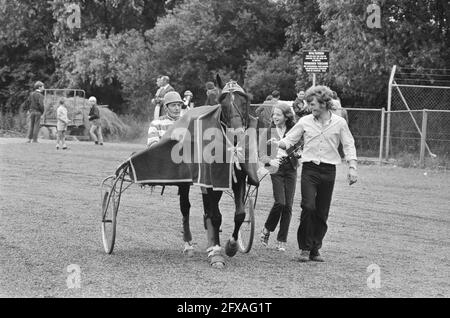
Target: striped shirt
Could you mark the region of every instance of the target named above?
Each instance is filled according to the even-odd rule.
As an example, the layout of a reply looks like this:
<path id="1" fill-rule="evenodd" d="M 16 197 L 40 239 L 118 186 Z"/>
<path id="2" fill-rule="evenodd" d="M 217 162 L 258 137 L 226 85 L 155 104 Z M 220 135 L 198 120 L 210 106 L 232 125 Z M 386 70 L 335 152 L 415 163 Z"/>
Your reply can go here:
<path id="1" fill-rule="evenodd" d="M 353 160 L 357 160 L 356 151 L 353 137 L 346 122 L 342 117 L 332 114 L 330 120 L 322 125 L 312 114 L 301 118 L 298 122 L 287 134 L 281 141 L 285 143 L 287 148 L 289 148 L 300 140 L 301 136 L 304 136 L 304 146 L 302 154 L 302 162 L 314 162 L 315 164 L 326 163 L 335 165 L 341 163 L 341 158 L 338 149 L 339 143 L 342 142 L 343 146 L 343 150 L 347 161 Z"/>
<path id="2" fill-rule="evenodd" d="M 176 121 L 168 116 L 169 115 L 164 115 L 159 118 L 152 121 L 149 128 L 148 133 L 147 147 L 149 147 L 160 140 L 161 138 L 166 132 Z"/>

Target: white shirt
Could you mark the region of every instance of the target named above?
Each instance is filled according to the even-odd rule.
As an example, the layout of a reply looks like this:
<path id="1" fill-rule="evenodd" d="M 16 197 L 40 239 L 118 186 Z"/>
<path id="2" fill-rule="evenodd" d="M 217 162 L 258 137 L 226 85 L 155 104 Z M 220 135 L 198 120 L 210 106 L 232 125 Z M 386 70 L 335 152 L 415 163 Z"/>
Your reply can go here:
<path id="1" fill-rule="evenodd" d="M 68 114 L 66 107 L 62 106 L 59 106 L 57 109 L 57 120 L 60 122 L 64 122 L 62 123 L 67 124 L 69 123 Z"/>
<path id="2" fill-rule="evenodd" d="M 353 160 L 357 160 L 356 151 L 354 143 L 354 139 L 345 120 L 339 116 L 332 114 L 330 120 L 322 125 L 312 114 L 300 118 L 298 122 L 287 134 L 281 141 L 285 143 L 287 148 L 291 147 L 297 143 L 303 135 L 304 137 L 304 146 L 302 154 L 302 162 L 313 162 L 319 165 L 320 163 L 337 164 L 341 164 L 341 158 L 338 149 L 339 143 L 342 142 L 345 155 L 347 161 Z"/>

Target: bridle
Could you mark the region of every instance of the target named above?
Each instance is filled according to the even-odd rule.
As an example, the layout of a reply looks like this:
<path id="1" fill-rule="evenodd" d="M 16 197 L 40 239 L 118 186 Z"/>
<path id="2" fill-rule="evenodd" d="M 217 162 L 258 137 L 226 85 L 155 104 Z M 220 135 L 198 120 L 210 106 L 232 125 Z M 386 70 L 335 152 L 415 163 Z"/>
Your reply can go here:
<path id="1" fill-rule="evenodd" d="M 220 95 L 219 102 L 222 102 L 226 95 L 230 93 L 230 104 L 240 117 L 245 130 L 247 130 L 248 126 L 248 118 L 245 117 L 243 113 L 235 103 L 235 98 L 236 100 L 235 94 L 239 94 L 244 96 L 247 100 L 248 98 L 246 94 L 242 88 L 234 81 L 229 81 L 222 90 L 221 97 Z M 232 113 L 231 111 L 228 111 L 228 115 Z"/>

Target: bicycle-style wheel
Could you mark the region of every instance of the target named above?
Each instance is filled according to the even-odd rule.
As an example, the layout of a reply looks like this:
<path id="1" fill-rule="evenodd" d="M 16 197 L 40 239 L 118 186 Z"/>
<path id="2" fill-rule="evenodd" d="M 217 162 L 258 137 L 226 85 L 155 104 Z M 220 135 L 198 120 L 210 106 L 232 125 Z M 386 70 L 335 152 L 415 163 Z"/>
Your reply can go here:
<path id="1" fill-rule="evenodd" d="M 120 189 L 118 189 L 120 178 L 116 178 L 114 177 L 108 177 L 102 184 L 102 238 L 104 249 L 107 254 L 112 254 L 114 248 L 116 235 L 117 215 L 121 196 Z"/>
<path id="2" fill-rule="evenodd" d="M 253 243 L 255 227 L 254 204 L 252 197 L 248 197 L 245 204 L 246 216 L 244 221 L 240 228 L 239 232 L 238 241 L 239 248 L 242 253 L 249 253 L 251 249 Z"/>

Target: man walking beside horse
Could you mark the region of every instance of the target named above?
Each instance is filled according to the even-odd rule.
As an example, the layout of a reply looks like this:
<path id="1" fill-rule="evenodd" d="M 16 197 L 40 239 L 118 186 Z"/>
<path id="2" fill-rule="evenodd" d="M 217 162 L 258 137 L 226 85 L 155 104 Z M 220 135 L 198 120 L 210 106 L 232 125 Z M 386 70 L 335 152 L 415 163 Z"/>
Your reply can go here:
<path id="1" fill-rule="evenodd" d="M 281 141 L 270 140 L 282 149 L 287 149 L 298 142 L 303 135 L 304 145 L 302 156 L 303 167 L 301 177 L 302 210 L 300 223 L 297 235 L 298 244 L 301 251 L 299 260 L 303 262 L 310 261 L 323 262 L 324 260 L 319 251 L 322 246 L 322 242 L 327 230 L 327 223 L 336 174 L 336 165 L 342 162 L 338 151 L 338 147 L 341 141 L 348 165 L 348 179 L 350 186 L 357 181 L 357 160 L 354 140 L 346 121 L 332 112 L 333 103 L 332 98 L 332 91 L 326 86 L 316 86 L 307 90 L 306 99 L 312 109 L 312 114 L 302 117 Z"/>

